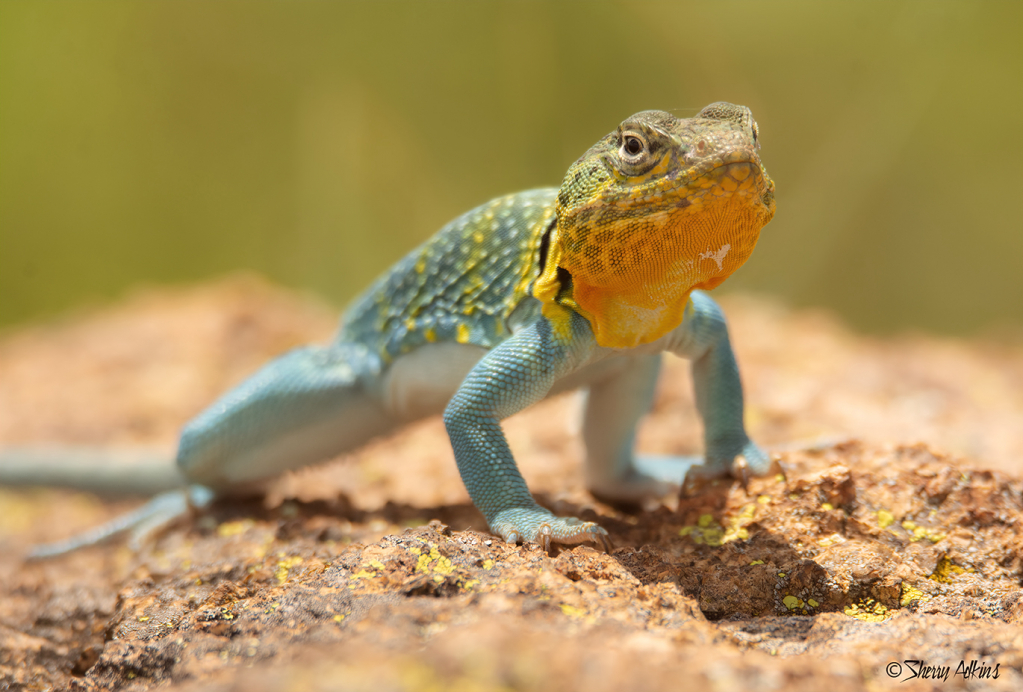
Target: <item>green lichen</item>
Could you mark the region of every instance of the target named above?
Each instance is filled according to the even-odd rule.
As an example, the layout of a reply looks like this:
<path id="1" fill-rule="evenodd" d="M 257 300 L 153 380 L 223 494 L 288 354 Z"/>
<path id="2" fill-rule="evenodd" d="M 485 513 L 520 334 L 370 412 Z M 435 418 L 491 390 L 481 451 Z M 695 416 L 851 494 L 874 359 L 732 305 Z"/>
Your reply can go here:
<path id="1" fill-rule="evenodd" d="M 845 537 L 837 533 L 818 539 L 818 544 L 822 547 L 829 547 L 846 541 Z"/>
<path id="2" fill-rule="evenodd" d="M 419 555 L 416 568 L 416 572 L 425 573 L 435 573 L 441 575 L 447 575 L 452 574 L 455 570 L 453 563 L 446 557 L 441 554 L 435 545 L 429 545 L 429 554 L 421 551 L 416 551 Z"/>
<path id="3" fill-rule="evenodd" d="M 885 606 L 871 598 L 867 598 L 857 603 L 853 604 L 844 609 L 844 613 L 849 616 L 867 622 L 882 622 L 890 617 L 895 613 Z"/>
<path id="4" fill-rule="evenodd" d="M 756 505 L 748 504 L 742 508 L 738 514 L 730 519 L 727 527 L 716 522 L 712 514 L 704 514 L 699 517 L 696 524 L 683 527 L 679 532 L 680 537 L 689 537 L 696 544 L 717 547 L 732 541 L 744 541 L 749 539 L 749 533 L 746 525 L 752 522 L 756 512 Z"/>
<path id="5" fill-rule="evenodd" d="M 561 604 L 560 607 L 561 611 L 566 615 L 574 619 L 584 619 L 587 615 L 587 610 L 566 604 Z"/>
<path id="6" fill-rule="evenodd" d="M 907 607 L 914 603 L 923 603 L 931 599 L 931 596 L 905 582 L 902 582 L 901 589 L 900 606 Z"/>
<path id="7" fill-rule="evenodd" d="M 934 581 L 945 584 L 950 584 L 961 574 L 970 571 L 956 564 L 946 556 L 943 556 L 938 562 L 933 573 L 928 578 Z"/>
<path id="8" fill-rule="evenodd" d="M 288 579 L 289 571 L 303 562 L 301 557 L 293 556 L 295 557 L 286 558 L 278 561 L 275 572 L 275 577 L 279 584 L 283 584 Z"/>
<path id="9" fill-rule="evenodd" d="M 910 520 L 902 521 L 902 527 L 911 533 L 909 541 L 915 542 L 926 539 L 933 543 L 943 540 L 946 536 L 946 534 L 935 529 L 921 526 Z"/>

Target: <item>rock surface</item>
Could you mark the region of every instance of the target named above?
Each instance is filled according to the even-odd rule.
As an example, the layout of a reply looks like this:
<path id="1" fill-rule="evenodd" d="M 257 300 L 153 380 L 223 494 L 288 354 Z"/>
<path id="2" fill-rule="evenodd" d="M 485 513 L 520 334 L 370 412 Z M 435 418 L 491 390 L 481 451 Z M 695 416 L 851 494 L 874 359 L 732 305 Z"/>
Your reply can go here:
<path id="1" fill-rule="evenodd" d="M 551 509 L 600 521 L 618 546 L 610 556 L 584 546 L 545 555 L 533 546 L 508 546 L 489 534 L 464 493 L 440 421 L 426 421 L 324 467 L 288 475 L 273 484 L 262 502 L 221 501 L 201 516 L 179 522 L 136 554 L 118 541 L 41 563 L 22 560 L 31 544 L 66 537 L 135 506 L 71 491 L 0 489 L 0 688 L 95 690 L 600 690 L 659 689 L 720 690 L 1023 689 L 1023 600 L 1020 589 L 1023 515 L 1023 348 L 1010 342 L 965 342 L 913 336 L 881 340 L 853 336 L 823 314 L 788 311 L 755 299 L 724 300 L 747 385 L 751 434 L 776 452 L 780 472 L 748 484 L 714 483 L 628 515 L 594 501 L 583 489 L 576 395 L 554 398 L 506 422 L 508 436 L 531 488 Z M 147 444 L 172 449 L 177 428 L 215 395 L 278 352 L 305 341 L 328 339 L 337 317 L 323 306 L 247 277 L 192 289 L 141 293 L 119 305 L 8 333 L 0 341 L 0 443 Z M 697 453 L 701 444 L 685 362 L 669 360 L 655 409 L 640 433 L 640 447 L 649 452 Z"/>

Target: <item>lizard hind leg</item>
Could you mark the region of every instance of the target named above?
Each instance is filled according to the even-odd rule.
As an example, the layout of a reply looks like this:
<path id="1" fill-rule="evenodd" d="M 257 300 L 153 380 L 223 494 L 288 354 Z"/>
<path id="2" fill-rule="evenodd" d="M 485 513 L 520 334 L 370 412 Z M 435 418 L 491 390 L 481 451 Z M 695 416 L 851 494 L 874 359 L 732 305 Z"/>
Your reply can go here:
<path id="1" fill-rule="evenodd" d="M 324 461 L 391 429 L 393 421 L 366 391 L 363 382 L 373 379 L 379 372 L 378 360 L 357 344 L 341 343 L 325 347 L 314 346 L 297 349 L 276 359 L 234 388 L 186 425 L 182 433 L 177 459 L 180 476 L 171 474 L 179 485 L 189 481 L 194 485 L 158 494 L 138 509 L 64 541 L 36 547 L 29 556 L 36 559 L 60 555 L 101 542 L 126 531 L 132 534 L 128 544 L 136 551 L 169 524 L 194 509 L 207 506 L 217 494 L 235 494 L 251 490 L 258 481 L 278 475 L 285 470 Z"/>
<path id="2" fill-rule="evenodd" d="M 177 459 L 180 470 L 188 480 L 227 494 L 288 470 L 326 461 L 394 428 L 395 422 L 368 391 L 367 384 L 378 378 L 381 370 L 380 359 L 358 343 L 340 342 L 323 347 L 312 346 L 296 349 L 272 361 L 211 405 L 183 428 Z"/>

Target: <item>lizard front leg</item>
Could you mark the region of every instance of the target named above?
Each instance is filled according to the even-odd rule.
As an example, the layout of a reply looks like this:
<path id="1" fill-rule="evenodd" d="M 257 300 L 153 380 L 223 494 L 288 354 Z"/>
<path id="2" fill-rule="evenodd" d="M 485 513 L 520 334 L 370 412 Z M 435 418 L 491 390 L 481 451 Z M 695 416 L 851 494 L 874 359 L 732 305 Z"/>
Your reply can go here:
<path id="1" fill-rule="evenodd" d="M 767 473 L 771 463 L 768 455 L 749 439 L 744 426 L 744 398 L 738 367 L 730 344 L 726 322 L 720 307 L 702 291 L 694 291 L 687 305 L 683 321 L 670 348 L 676 354 L 691 360 L 696 403 L 704 424 L 705 450 L 705 462 L 703 466 L 690 469 L 690 475 L 716 476 L 741 473 L 736 464 L 739 457 L 744 458 L 748 471 L 756 475 Z"/>
<path id="2" fill-rule="evenodd" d="M 726 322 L 718 305 L 704 293 L 695 291 L 688 303 L 683 321 L 667 344 L 668 350 L 691 360 L 697 407 L 703 419 L 705 431 L 705 457 L 635 455 L 634 447 L 636 425 L 652 403 L 661 362 L 660 353 L 630 356 L 628 362 L 609 376 L 590 384 L 582 431 L 587 451 L 587 483 L 592 495 L 614 505 L 633 505 L 646 498 L 662 496 L 689 476 L 719 476 L 740 471 L 734 466 L 738 457 L 743 457 L 750 472 L 760 475 L 766 472 L 770 464 L 770 458 L 747 437 L 743 421 L 743 394 L 737 365 L 730 344 Z"/>
<path id="3" fill-rule="evenodd" d="M 662 353 L 649 353 L 641 355 L 622 356 L 622 365 L 604 377 L 591 383 L 587 393 L 582 433 L 586 449 L 586 477 L 588 489 L 597 499 L 621 507 L 634 507 L 644 499 L 663 497 L 681 484 L 690 468 L 703 464 L 703 458 L 695 456 L 662 456 L 636 455 L 634 449 L 637 425 L 651 407 L 661 366 Z"/>
<path id="4" fill-rule="evenodd" d="M 489 352 L 469 373 L 446 409 L 444 418 L 460 474 L 474 504 L 483 513 L 492 531 L 509 542 L 527 541 L 540 543 L 546 551 L 552 542 L 571 544 L 593 540 L 609 551 L 610 542 L 606 531 L 594 523 L 572 518 L 557 517 L 536 503 L 517 467 L 499 421 L 542 399 L 558 379 L 576 369 L 592 352 L 594 342 L 589 323 L 577 314 L 557 307 L 559 313 L 554 324 L 544 316 Z"/>

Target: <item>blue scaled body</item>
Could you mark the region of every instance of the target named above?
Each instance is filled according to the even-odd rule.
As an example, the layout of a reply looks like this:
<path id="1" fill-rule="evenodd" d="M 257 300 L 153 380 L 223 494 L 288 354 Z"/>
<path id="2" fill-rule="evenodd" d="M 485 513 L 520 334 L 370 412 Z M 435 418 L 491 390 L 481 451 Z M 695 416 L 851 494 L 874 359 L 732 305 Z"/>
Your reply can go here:
<path id="1" fill-rule="evenodd" d="M 688 120 L 652 110 L 630 117 L 571 166 L 561 187 L 528 191 L 499 198 L 455 219 L 376 281 L 347 309 L 332 344 L 300 348 L 275 359 L 184 427 L 177 457 L 179 473 L 193 488 L 191 501 L 241 489 L 289 469 L 324 461 L 411 421 L 442 412 L 458 467 L 470 497 L 496 534 L 509 541 L 571 544 L 589 540 L 610 548 L 608 533 L 596 523 L 554 514 L 536 504 L 517 468 L 499 421 L 556 392 L 584 386 L 588 391 L 583 425 L 587 488 L 604 501 L 630 503 L 669 492 L 689 471 L 718 476 L 734 472 L 740 459 L 753 474 L 766 472 L 770 460 L 745 434 L 740 378 L 721 310 L 703 291 L 715 287 L 747 259 L 774 210 L 774 185 L 759 160 L 758 128 L 747 108 L 718 102 Z M 663 351 L 691 359 L 697 406 L 705 425 L 705 459 L 643 458 L 633 453 L 636 426 L 651 404 Z"/>

